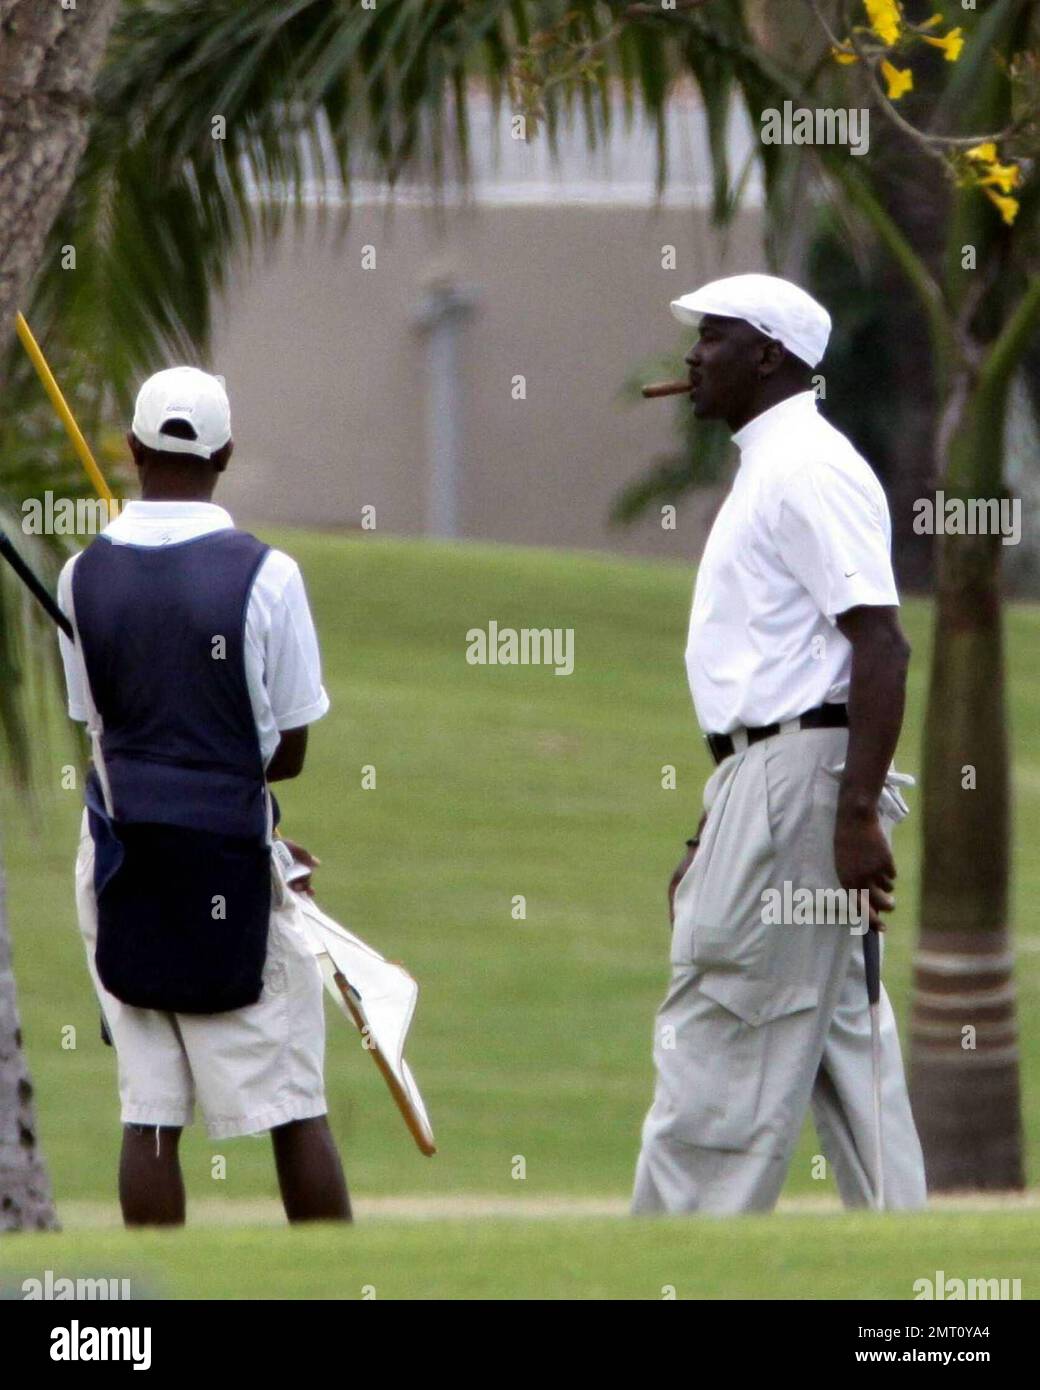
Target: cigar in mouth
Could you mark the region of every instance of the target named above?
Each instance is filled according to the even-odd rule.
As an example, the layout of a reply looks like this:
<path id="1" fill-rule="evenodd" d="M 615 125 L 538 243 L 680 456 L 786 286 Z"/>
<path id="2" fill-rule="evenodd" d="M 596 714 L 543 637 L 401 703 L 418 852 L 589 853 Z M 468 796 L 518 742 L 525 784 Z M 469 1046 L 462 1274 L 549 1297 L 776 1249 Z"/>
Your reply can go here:
<path id="1" fill-rule="evenodd" d="M 689 380 L 680 380 L 671 382 L 646 385 L 642 387 L 642 394 L 644 398 L 650 399 L 679 394 L 690 393 L 691 387 Z"/>

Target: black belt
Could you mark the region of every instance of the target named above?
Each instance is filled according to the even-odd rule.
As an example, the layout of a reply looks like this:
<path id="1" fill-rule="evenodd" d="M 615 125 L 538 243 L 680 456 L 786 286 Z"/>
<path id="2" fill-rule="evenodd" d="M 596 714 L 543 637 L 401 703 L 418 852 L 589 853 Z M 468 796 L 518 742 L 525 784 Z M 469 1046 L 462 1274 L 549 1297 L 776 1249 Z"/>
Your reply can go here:
<path id="1" fill-rule="evenodd" d="M 802 713 L 797 722 L 801 729 L 836 728 L 849 727 L 847 704 L 826 703 Z M 716 764 L 720 763 L 736 751 L 732 737 L 727 734 L 706 734 L 706 742 Z M 778 735 L 781 727 L 777 722 L 766 726 L 743 729 L 749 745 Z"/>

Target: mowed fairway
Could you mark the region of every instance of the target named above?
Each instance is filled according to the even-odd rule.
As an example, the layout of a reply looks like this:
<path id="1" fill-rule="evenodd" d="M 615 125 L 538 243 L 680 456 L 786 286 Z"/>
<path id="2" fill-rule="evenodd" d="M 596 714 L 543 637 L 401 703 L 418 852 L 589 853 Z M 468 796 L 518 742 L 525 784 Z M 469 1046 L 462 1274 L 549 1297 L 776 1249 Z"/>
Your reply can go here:
<path id="1" fill-rule="evenodd" d="M 423 989 L 408 1052 L 436 1125 L 440 1154 L 419 1156 L 354 1035 L 331 1014 L 327 1071 L 331 1119 L 357 1194 L 624 1197 L 630 1186 L 640 1123 L 651 1092 L 650 1032 L 668 970 L 664 890 L 685 838 L 696 825 L 707 763 L 690 707 L 681 663 L 693 570 L 591 556 L 290 532 L 263 533 L 300 559 L 316 613 L 333 711 L 313 730 L 306 774 L 280 791 L 286 833 L 319 854 L 318 897 L 327 909 L 417 976 Z M 113 1054 L 98 1041 L 97 1015 L 75 928 L 72 881 L 81 792 L 61 789 L 61 769 L 74 758 L 59 718 L 51 717 L 42 791 L 34 813 L 4 791 L 4 850 L 23 1026 L 36 1089 L 42 1141 L 59 1200 L 113 1204 L 119 1130 Z M 359 1281 L 369 1255 L 399 1291 L 435 1293 L 433 1267 L 411 1284 L 396 1260 L 429 1238 L 443 1263 L 468 1241 L 492 1293 L 520 1292 L 525 1261 L 560 1265 L 547 1291 L 564 1297 L 568 1263 L 587 1294 L 613 1280 L 619 1293 L 637 1291 L 625 1270 L 598 1269 L 605 1262 L 633 1259 L 647 1281 L 672 1282 L 653 1263 L 659 1240 L 678 1253 L 687 1243 L 681 1223 L 626 1237 L 623 1223 L 469 1223 L 446 1226 L 378 1221 L 343 1245 L 324 1231 L 306 1237 Z M 1040 1045 L 1031 1024 L 1040 976 L 1040 861 L 1028 852 L 1040 833 L 1040 619 L 1034 606 L 1009 608 L 1010 699 L 1016 776 L 1016 931 L 1029 1175 L 1036 1182 Z M 267 1139 L 214 1143 L 192 1130 L 183 1147 L 190 1202 L 271 1198 L 277 1193 Z M 576 666 L 569 677 L 545 667 L 468 666 L 466 632 L 493 619 L 501 626 L 574 628 Z M 919 820 L 911 817 L 898 833 L 899 907 L 888 934 L 885 975 L 899 1014 L 904 1018 L 916 911 Z M 242 1291 L 256 1292 L 268 1269 L 273 1294 L 280 1292 L 271 1231 L 264 1233 L 265 1265 L 250 1269 L 248 1230 L 193 1236 L 217 1244 L 206 1291 L 219 1292 L 218 1270 L 234 1271 Z M 930 621 L 926 604 L 908 603 L 905 616 L 915 653 L 900 767 L 916 773 Z M 1037 1244 L 1033 1213 L 967 1217 L 936 1213 L 934 1219 L 1020 1251 Z M 803 1230 L 833 1232 L 837 1251 L 853 1230 L 842 1217 L 783 1216 L 759 1244 L 796 1260 Z M 689 1250 L 718 1250 L 715 1272 L 689 1259 L 684 1276 L 700 1291 L 735 1292 L 739 1271 L 725 1267 L 725 1234 L 701 1223 Z M 833 1193 L 832 1183 L 811 1176 L 816 1141 L 808 1130 L 790 1171 L 790 1195 Z M 189 1243 L 176 1236 L 140 1244 L 170 1260 L 170 1292 L 190 1288 Z M 118 1232 L 63 1237 L 83 1256 L 90 1241 L 120 1260 L 134 1247 Z M 492 1269 L 498 1236 L 515 1251 L 516 1284 Z M 749 1233 L 747 1289 L 782 1265 L 762 1265 Z M 875 1258 L 902 1248 L 895 1222 Z M 471 1265 L 462 1258 L 450 1278 L 459 1292 Z M 661 789 L 664 766 L 676 767 L 678 790 Z M 375 768 L 375 790 L 361 788 L 365 767 Z"/>
<path id="2" fill-rule="evenodd" d="M 1023 1299 L 1040 1284 L 1040 1224 L 1035 1213 L 926 1213 L 906 1218 L 867 1215 L 823 1217 L 783 1215 L 722 1221 L 703 1218 L 637 1222 L 627 1219 L 399 1223 L 376 1221 L 346 1229 L 326 1226 L 304 1230 L 240 1229 L 12 1237 L 0 1244 L 0 1295 L 20 1292 L 22 1281 L 51 1269 L 65 1277 L 128 1278 L 133 1297 L 368 1299 L 713 1299 L 913 1299 L 915 1280 L 934 1280 L 938 1269 L 953 1277 L 1020 1279 Z"/>

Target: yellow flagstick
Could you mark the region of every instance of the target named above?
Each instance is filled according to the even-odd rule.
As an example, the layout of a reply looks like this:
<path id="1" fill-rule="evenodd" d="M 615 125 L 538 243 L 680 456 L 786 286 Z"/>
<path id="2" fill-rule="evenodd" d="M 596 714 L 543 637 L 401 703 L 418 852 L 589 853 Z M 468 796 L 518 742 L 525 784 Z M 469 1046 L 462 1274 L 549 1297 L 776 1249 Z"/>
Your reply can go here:
<path id="1" fill-rule="evenodd" d="M 54 407 L 66 430 L 74 448 L 99 496 L 109 503 L 113 502 L 113 496 L 45 358 L 23 315 L 19 312 L 16 317 L 16 331 Z"/>

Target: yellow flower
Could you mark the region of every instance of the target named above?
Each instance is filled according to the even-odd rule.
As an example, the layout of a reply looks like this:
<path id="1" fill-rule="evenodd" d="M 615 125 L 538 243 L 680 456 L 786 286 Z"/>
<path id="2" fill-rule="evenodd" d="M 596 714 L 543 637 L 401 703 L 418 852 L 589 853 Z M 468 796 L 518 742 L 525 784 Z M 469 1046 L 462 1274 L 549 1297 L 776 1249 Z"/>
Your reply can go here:
<path id="1" fill-rule="evenodd" d="M 890 100 L 897 101 L 908 91 L 913 90 L 913 72 L 908 69 L 902 70 L 898 69 L 886 59 L 881 62 L 881 70 L 887 84 L 887 94 Z"/>
<path id="2" fill-rule="evenodd" d="M 973 169 L 967 181 L 976 183 L 987 191 L 988 197 L 990 187 L 997 187 L 1005 196 L 1022 183 L 1022 171 L 1019 165 L 1012 162 L 1002 164 L 999 160 L 997 145 L 995 141 L 986 141 L 964 152 L 966 158 L 982 168 Z"/>
<path id="3" fill-rule="evenodd" d="M 1021 171 L 1018 165 L 994 163 L 986 171 L 985 176 L 978 180 L 982 186 L 995 185 L 1005 194 L 1010 193 L 1013 188 L 1018 187 L 1021 182 Z"/>
<path id="4" fill-rule="evenodd" d="M 838 47 L 832 46 L 831 53 L 837 63 L 844 65 L 849 65 L 854 64 L 859 61 L 856 53 L 847 46 Z"/>
<path id="5" fill-rule="evenodd" d="M 897 0 L 863 0 L 870 24 L 880 39 L 887 45 L 893 45 L 898 42 L 901 31 L 902 18 Z"/>
<path id="6" fill-rule="evenodd" d="M 986 195 L 1000 211 L 1003 221 L 1009 226 L 1013 224 L 1018 213 L 1020 204 L 1017 199 L 995 193 L 990 187 L 983 190 Z"/>
<path id="7" fill-rule="evenodd" d="M 956 62 L 961 54 L 965 42 L 962 29 L 959 27 L 952 30 L 943 37 L 935 38 L 927 36 L 922 36 L 925 43 L 929 44 L 943 50 L 945 59 L 950 62 Z"/>

